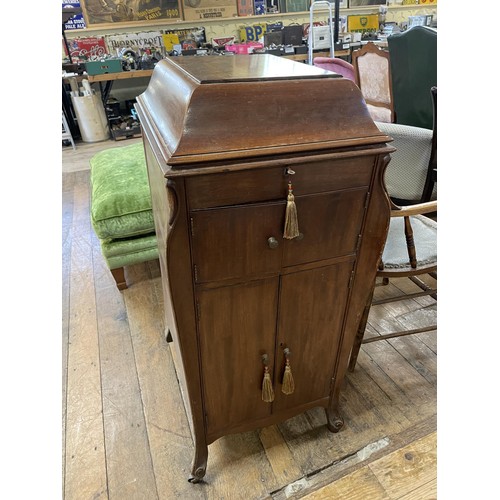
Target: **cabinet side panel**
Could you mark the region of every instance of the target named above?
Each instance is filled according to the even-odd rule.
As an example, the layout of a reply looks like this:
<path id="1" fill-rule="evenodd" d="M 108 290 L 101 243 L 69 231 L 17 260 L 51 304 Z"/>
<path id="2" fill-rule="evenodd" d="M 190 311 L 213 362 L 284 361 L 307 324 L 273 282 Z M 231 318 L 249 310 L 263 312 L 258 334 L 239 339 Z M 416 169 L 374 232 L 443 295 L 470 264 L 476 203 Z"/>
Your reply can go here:
<path id="1" fill-rule="evenodd" d="M 201 291 L 198 295 L 199 305 L 199 323 L 201 358 L 205 404 L 207 415 L 207 432 L 209 436 L 239 424 L 268 416 L 271 412 L 271 404 L 262 400 L 262 384 L 264 368 L 261 358 L 264 353 L 268 355 L 270 372 L 272 378 L 278 290 L 278 277 L 252 282 L 246 284 Z"/>
<path id="2" fill-rule="evenodd" d="M 158 161 L 149 142 L 145 140 L 145 149 L 160 260 L 166 323 L 173 339 L 171 346 L 174 361 L 188 418 L 192 432 L 203 435 L 203 413 L 200 392 L 200 380 L 196 338 L 196 327 L 189 244 L 184 195 L 183 181 L 169 182 L 165 179 Z"/>
<path id="3" fill-rule="evenodd" d="M 346 321 L 344 337 L 336 371 L 336 383 L 334 399 L 337 400 L 340 390 L 340 383 L 346 372 L 352 346 L 365 306 L 370 299 L 375 281 L 377 267 L 381 258 L 390 222 L 390 205 L 384 182 L 384 173 L 390 158 L 389 155 L 375 157 L 374 173 L 371 188 L 371 194 L 367 208 L 367 212 L 364 224 L 363 234 L 358 254 L 355 276 L 352 285 L 352 291 Z"/>

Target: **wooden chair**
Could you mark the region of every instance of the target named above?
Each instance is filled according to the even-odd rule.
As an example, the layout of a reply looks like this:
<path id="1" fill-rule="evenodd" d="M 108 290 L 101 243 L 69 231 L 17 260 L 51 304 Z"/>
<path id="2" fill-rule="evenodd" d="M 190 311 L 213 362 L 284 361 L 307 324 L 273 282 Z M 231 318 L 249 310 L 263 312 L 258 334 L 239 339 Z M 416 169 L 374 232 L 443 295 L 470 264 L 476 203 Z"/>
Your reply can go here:
<path id="1" fill-rule="evenodd" d="M 429 296 L 437 301 L 437 222 L 432 219 L 437 218 L 437 198 L 435 200 L 412 204 L 402 207 L 391 201 L 391 216 L 388 234 L 373 289 L 362 316 L 351 352 L 349 367 L 350 372 L 354 370 L 361 345 L 371 342 L 436 330 L 437 324 L 419 328 L 402 330 L 376 336 L 364 338 L 368 317 L 372 306 L 403 300 L 407 300 L 425 296 Z M 393 278 L 408 278 L 419 287 L 420 291 L 408 294 L 402 294 L 387 298 L 373 301 L 373 293 L 376 286 L 387 285 Z M 433 171 L 437 171 L 437 88 L 433 87 L 432 92 L 434 106 L 434 133 L 431 146 L 433 150 L 431 154 Z M 386 170 L 404 165 L 404 161 L 392 165 L 392 158 Z M 407 163 L 411 163 L 412 151 L 405 151 L 408 156 Z M 422 153 L 419 147 L 413 153 L 417 156 Z M 427 275 L 431 278 L 426 281 L 422 280 L 423 275 Z M 436 214 L 433 218 L 425 216 L 424 214 Z M 395 157 L 398 152 L 391 154 Z M 398 127 L 407 127 L 402 124 Z M 398 147 L 394 140 L 393 145 Z"/>
<path id="2" fill-rule="evenodd" d="M 389 52 L 380 48 L 372 42 L 368 42 L 363 48 L 353 51 L 352 56 L 352 63 L 354 68 L 355 82 L 361 90 L 371 116 L 374 121 L 391 123 L 394 122 L 394 115 L 392 93 L 392 84 L 390 66 L 390 59 Z"/>
<path id="3" fill-rule="evenodd" d="M 404 207 L 393 206 L 389 231 L 383 255 L 377 274 L 377 278 L 382 278 L 380 285 L 388 285 L 391 278 L 407 277 L 422 290 L 411 294 L 406 294 L 374 301 L 372 294 L 362 316 L 351 354 L 349 365 L 349 371 L 354 370 L 361 345 L 372 342 L 430 331 L 437 329 L 437 325 L 433 325 L 414 329 L 396 331 L 391 333 L 364 338 L 369 313 L 372 306 L 402 300 L 407 300 L 429 295 L 437 301 L 437 287 L 430 286 L 427 282 L 421 279 L 421 275 L 427 274 L 437 281 L 437 223 L 423 214 L 437 211 L 437 200 L 421 204 Z"/>

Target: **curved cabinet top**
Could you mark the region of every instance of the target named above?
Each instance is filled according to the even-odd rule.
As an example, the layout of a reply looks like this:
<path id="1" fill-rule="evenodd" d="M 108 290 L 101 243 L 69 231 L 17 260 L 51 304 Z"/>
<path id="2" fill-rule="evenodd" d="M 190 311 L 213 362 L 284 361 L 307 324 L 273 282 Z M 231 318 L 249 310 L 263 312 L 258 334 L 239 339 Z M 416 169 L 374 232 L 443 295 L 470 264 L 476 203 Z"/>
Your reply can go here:
<path id="1" fill-rule="evenodd" d="M 167 165 L 173 169 L 199 168 L 201 163 L 235 161 L 277 155 L 314 153 L 342 148 L 386 143 L 390 138 L 380 132 L 371 119 L 359 88 L 351 81 L 331 72 L 281 57 L 262 54 L 229 56 L 199 56 L 166 58 L 156 65 L 148 87 L 138 98 L 137 106 L 143 128 L 149 137 L 154 137 Z"/>

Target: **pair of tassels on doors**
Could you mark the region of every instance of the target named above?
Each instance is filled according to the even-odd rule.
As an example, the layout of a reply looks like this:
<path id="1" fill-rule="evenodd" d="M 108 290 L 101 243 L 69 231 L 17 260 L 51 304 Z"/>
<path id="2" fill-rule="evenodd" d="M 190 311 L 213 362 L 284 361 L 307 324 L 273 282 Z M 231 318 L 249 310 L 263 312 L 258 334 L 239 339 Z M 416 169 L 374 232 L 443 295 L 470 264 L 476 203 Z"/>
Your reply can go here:
<path id="1" fill-rule="evenodd" d="M 282 383 L 282 392 L 287 395 L 292 394 L 294 391 L 295 387 L 289 359 L 290 352 L 287 347 L 284 351 L 286 360 L 284 373 Z M 262 400 L 265 402 L 270 402 L 274 401 L 274 392 L 267 362 L 267 356 L 263 357 L 264 369 L 264 375 L 262 385 Z"/>

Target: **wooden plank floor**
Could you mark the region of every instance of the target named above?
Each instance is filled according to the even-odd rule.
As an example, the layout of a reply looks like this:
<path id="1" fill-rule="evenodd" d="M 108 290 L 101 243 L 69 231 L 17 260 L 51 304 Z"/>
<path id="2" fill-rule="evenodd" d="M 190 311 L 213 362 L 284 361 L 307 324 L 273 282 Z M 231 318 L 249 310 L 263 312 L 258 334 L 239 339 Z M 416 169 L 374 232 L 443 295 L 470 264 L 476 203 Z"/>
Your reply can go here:
<path id="1" fill-rule="evenodd" d="M 164 324 L 159 265 L 157 261 L 129 267 L 126 271 L 129 288 L 122 292 L 118 291 L 101 255 L 98 241 L 90 224 L 88 158 L 101 148 L 131 144 L 129 140 L 117 143 L 113 141 L 89 145 L 77 143 L 77 151 L 82 155 L 77 165 L 72 149 L 63 148 L 62 270 L 63 274 L 62 332 L 63 336 L 63 451 L 63 493 L 66 500 L 105 498 L 120 500 L 151 499 L 311 499 L 431 499 L 437 497 L 436 474 L 436 332 L 368 344 L 362 347 L 355 371 L 348 376 L 340 401 L 346 426 L 337 434 L 328 432 L 323 409 L 315 409 L 280 424 L 255 431 L 223 437 L 209 446 L 208 470 L 204 482 L 192 485 L 187 480 L 193 453 L 193 445 L 168 345 L 163 337 Z M 371 309 L 367 336 L 389 331 L 397 324 L 412 328 L 436 320 L 436 303 L 429 297 L 406 302 L 377 306 Z M 377 297 L 395 293 L 397 287 L 408 292 L 413 285 L 406 280 L 375 289 Z"/>

